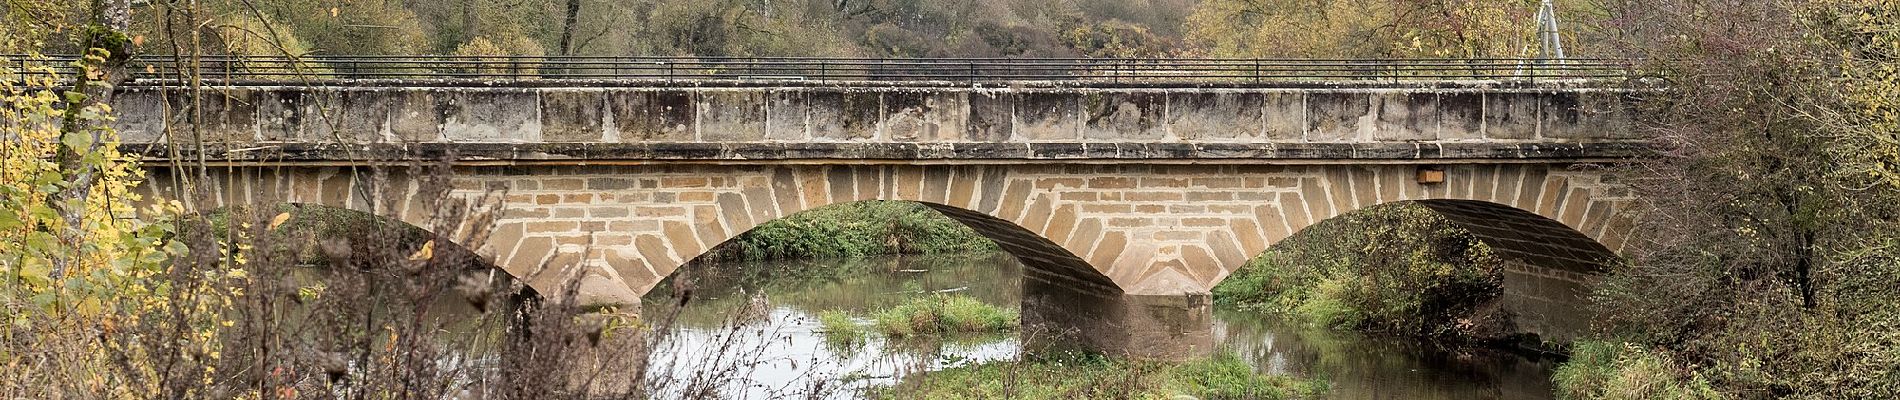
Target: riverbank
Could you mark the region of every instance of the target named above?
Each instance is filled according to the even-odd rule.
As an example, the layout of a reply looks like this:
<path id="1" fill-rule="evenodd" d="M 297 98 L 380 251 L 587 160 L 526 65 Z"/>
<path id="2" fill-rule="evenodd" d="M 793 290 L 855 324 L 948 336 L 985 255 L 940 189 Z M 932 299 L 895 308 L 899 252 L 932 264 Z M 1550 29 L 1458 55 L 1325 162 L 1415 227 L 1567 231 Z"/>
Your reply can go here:
<path id="1" fill-rule="evenodd" d="M 955 367 L 911 377 L 896 385 L 872 390 L 872 398 L 887 399 L 931 398 L 940 399 L 1034 398 L 1039 399 L 1084 398 L 1126 398 L 1147 399 L 1178 398 L 1183 395 L 1203 399 L 1297 399 L 1314 398 L 1327 389 L 1323 381 L 1257 373 L 1255 369 L 1233 351 L 1221 351 L 1209 358 L 1180 364 L 1124 360 L 1088 354 L 1071 354 L 992 361 Z"/>
<path id="2" fill-rule="evenodd" d="M 899 254 L 941 254 L 993 252 L 999 250 L 993 242 L 960 223 L 920 203 L 905 201 L 863 201 L 822 207 L 767 222 L 709 250 L 703 259 L 733 261 L 800 259 L 832 259 Z"/>

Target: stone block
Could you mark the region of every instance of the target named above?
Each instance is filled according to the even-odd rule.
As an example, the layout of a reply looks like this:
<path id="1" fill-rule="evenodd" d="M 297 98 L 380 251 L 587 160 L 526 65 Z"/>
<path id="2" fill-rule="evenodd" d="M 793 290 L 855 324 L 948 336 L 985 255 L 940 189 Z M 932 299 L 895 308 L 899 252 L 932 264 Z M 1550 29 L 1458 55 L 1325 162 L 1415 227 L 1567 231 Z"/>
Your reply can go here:
<path id="1" fill-rule="evenodd" d="M 291 142 L 308 140 L 304 130 L 311 117 L 308 112 L 315 107 L 308 108 L 306 97 L 318 96 L 301 90 L 264 90 L 257 93 L 254 97 L 258 110 L 257 117 L 259 126 L 260 140 L 266 142 Z"/>
<path id="2" fill-rule="evenodd" d="M 1083 137 L 1089 139 L 1127 141 L 1160 139 L 1166 134 L 1162 122 L 1167 99 L 1164 95 L 1152 93 L 1106 93 L 1097 91 L 1081 95 L 1081 105 L 1084 116 Z"/>
<path id="3" fill-rule="evenodd" d="M 1547 139 L 1593 140 L 1634 138 L 1633 110 L 1635 102 L 1626 94 L 1611 92 L 1585 92 L 1581 93 L 1553 93 L 1543 97 L 1541 121 L 1541 137 Z"/>
<path id="4" fill-rule="evenodd" d="M 1439 126 L 1436 137 L 1441 140 L 1474 140 L 1483 138 L 1484 112 L 1485 95 L 1478 93 L 1443 93 L 1438 95 L 1437 108 Z"/>
<path id="5" fill-rule="evenodd" d="M 695 128 L 698 115 L 692 92 L 677 90 L 658 91 L 611 91 L 607 96 L 608 107 L 611 111 L 614 125 L 622 142 L 686 142 L 695 140 Z"/>
<path id="6" fill-rule="evenodd" d="M 333 113 L 335 120 L 336 136 L 345 141 L 354 143 L 383 142 L 389 132 L 392 99 L 396 96 L 395 91 L 371 90 L 345 90 L 340 93 L 340 103 L 334 103 L 337 111 Z M 527 119 L 533 119 L 536 111 L 532 108 L 526 108 Z M 536 107 L 531 101 L 526 107 Z"/>
<path id="7" fill-rule="evenodd" d="M 716 142 L 738 142 L 759 141 L 764 139 L 766 126 L 764 94 L 757 91 L 736 91 L 732 92 L 703 92 L 699 94 L 697 104 L 699 108 L 699 139 L 703 141 Z"/>
<path id="8" fill-rule="evenodd" d="M 606 106 L 605 93 L 597 91 L 563 91 L 545 91 L 540 95 L 543 129 L 543 140 L 550 142 L 600 142 L 604 133 L 601 113 Z"/>
<path id="9" fill-rule="evenodd" d="M 1242 94 L 1243 99 L 1248 96 L 1260 96 L 1262 121 L 1264 125 L 1264 139 L 1276 141 L 1298 141 L 1303 139 L 1308 128 L 1306 121 L 1306 94 L 1296 92 L 1278 92 L 1276 93 Z"/>
<path id="10" fill-rule="evenodd" d="M 404 90 L 393 94 L 390 99 L 391 111 L 389 129 L 396 140 L 404 142 L 436 142 L 442 140 L 442 129 L 444 118 L 439 109 L 435 90 Z"/>
<path id="11" fill-rule="evenodd" d="M 1484 137 L 1490 139 L 1533 139 L 1537 137 L 1540 104 L 1542 103 L 1541 95 L 1533 93 L 1485 93 L 1483 125 Z"/>
<path id="12" fill-rule="evenodd" d="M 1212 140 L 1255 139 L 1263 136 L 1266 120 L 1264 110 L 1265 95 L 1253 93 L 1222 93 L 1173 93 L 1168 95 L 1167 130 L 1181 140 Z"/>
<path id="13" fill-rule="evenodd" d="M 442 93 L 438 101 L 444 116 L 443 133 L 447 140 L 457 142 L 533 142 L 541 140 L 540 105 L 536 94 L 524 92 L 500 91 L 451 91 Z"/>
<path id="14" fill-rule="evenodd" d="M 1318 142 L 1338 142 L 1359 140 L 1365 137 L 1362 132 L 1373 128 L 1374 120 L 1372 99 L 1369 95 L 1358 93 L 1311 93 L 1307 96 L 1307 141 Z"/>
<path id="15" fill-rule="evenodd" d="M 776 141 L 806 141 L 810 136 L 808 125 L 809 92 L 798 90 L 774 90 L 766 94 L 766 139 Z"/>
<path id="16" fill-rule="evenodd" d="M 956 92 L 893 92 L 883 94 L 882 115 L 879 130 L 892 141 L 907 142 L 917 141 L 928 142 L 960 141 L 965 133 L 964 116 L 968 114 L 967 94 Z"/>
<path id="17" fill-rule="evenodd" d="M 1428 141 L 1437 139 L 1439 120 L 1437 95 L 1428 93 L 1389 92 L 1372 95 L 1369 101 L 1373 104 L 1375 115 L 1372 138 L 1376 141 L 1390 141 L 1405 142 Z"/>
<path id="18" fill-rule="evenodd" d="M 157 142 L 163 138 L 166 121 L 164 120 L 165 99 L 158 89 L 137 88 L 135 89 L 123 89 L 114 95 L 113 107 L 118 117 L 111 125 L 117 130 L 122 141 L 133 144 Z M 254 96 L 254 101 L 265 96 Z"/>
<path id="19" fill-rule="evenodd" d="M 877 134 L 877 125 L 880 120 L 881 101 L 879 94 L 868 92 L 826 92 L 813 92 L 807 97 L 811 136 L 813 140 L 836 141 L 858 141 L 875 138 Z"/>
<path id="20" fill-rule="evenodd" d="M 1015 96 L 1012 137 L 1016 140 L 1031 141 L 1079 140 L 1079 99 L 1075 95 L 1054 93 L 1022 93 Z"/>
<path id="21" fill-rule="evenodd" d="M 1013 136 L 1014 106 L 1015 97 L 1011 95 L 979 92 L 970 94 L 966 97 L 967 107 L 967 130 L 964 140 L 980 142 L 1004 142 Z"/>

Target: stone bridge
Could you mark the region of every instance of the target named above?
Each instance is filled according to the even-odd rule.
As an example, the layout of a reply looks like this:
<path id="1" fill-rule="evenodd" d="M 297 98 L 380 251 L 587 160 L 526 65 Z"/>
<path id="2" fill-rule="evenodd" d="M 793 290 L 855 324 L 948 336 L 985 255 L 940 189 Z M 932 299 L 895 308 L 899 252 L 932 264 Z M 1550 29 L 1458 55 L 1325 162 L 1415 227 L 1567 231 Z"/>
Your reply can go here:
<path id="1" fill-rule="evenodd" d="M 222 205 L 300 203 L 352 208 L 431 228 L 543 290 L 577 280 L 588 302 L 635 302 L 656 283 L 711 248 L 766 221 L 825 205 L 868 200 L 919 201 L 973 228 L 1025 262 L 1030 283 L 1109 300 L 1097 309 L 1064 311 L 1069 326 L 1096 331 L 1137 331 L 1136 325 L 1176 337 L 1205 334 L 1205 316 L 1159 317 L 1147 310 L 1172 304 L 1205 308 L 1207 290 L 1268 246 L 1324 219 L 1387 202 L 1416 201 L 1449 217 L 1519 264 L 1511 270 L 1512 296 L 1543 301 L 1575 297 L 1524 292 L 1544 285 L 1522 279 L 1581 281 L 1624 246 L 1630 235 L 1629 192 L 1592 165 L 1648 155 L 1648 146 L 1632 136 L 1627 92 L 1584 85 L 1468 83 L 1270 86 L 1015 85 L 1002 87 L 917 83 L 841 87 L 785 82 L 706 84 L 604 81 L 555 83 L 377 82 L 323 86 L 234 85 L 211 88 L 195 110 L 181 88 L 126 86 L 115 100 L 126 148 L 144 154 L 154 177 L 146 189 L 160 197 L 179 196 L 173 161 L 210 160 L 210 186 Z M 448 196 L 489 212 L 449 222 L 423 197 L 430 179 L 446 179 Z M 1143 347 L 1150 335 L 1136 332 L 1096 341 Z M 422 162 L 442 169 L 388 168 Z M 1532 330 L 1547 324 L 1532 315 Z"/>

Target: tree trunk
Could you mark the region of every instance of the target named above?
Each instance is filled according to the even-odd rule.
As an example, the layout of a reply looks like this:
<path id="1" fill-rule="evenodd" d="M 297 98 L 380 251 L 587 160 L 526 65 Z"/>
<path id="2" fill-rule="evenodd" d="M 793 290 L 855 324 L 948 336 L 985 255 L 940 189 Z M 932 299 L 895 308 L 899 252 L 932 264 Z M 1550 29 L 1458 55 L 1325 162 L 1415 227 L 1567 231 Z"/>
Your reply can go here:
<path id="1" fill-rule="evenodd" d="M 61 124 L 60 143 L 54 160 L 68 178 L 71 185 L 52 194 L 49 202 L 59 213 L 66 225 L 58 234 L 62 242 L 74 248 L 86 240 L 84 226 L 89 191 L 97 178 L 96 166 L 84 162 L 85 156 L 99 151 L 102 144 L 100 120 L 82 118 L 83 111 L 106 103 L 113 94 L 113 89 L 125 80 L 125 65 L 129 61 L 132 44 L 126 33 L 130 18 L 130 0 L 93 0 L 91 8 L 89 27 L 80 37 L 80 44 L 86 56 L 84 66 L 74 79 L 74 85 L 60 97 L 69 101 L 64 107 Z M 50 275 L 57 280 L 70 267 L 68 258 L 56 258 Z M 85 149 L 73 148 L 68 143 L 86 143 Z"/>
<path id="2" fill-rule="evenodd" d="M 563 29 L 560 37 L 558 49 L 558 54 L 563 56 L 572 54 L 575 49 L 571 48 L 571 42 L 578 24 L 578 16 L 582 5 L 581 0 L 567 0 L 566 5 L 566 11 Z"/>

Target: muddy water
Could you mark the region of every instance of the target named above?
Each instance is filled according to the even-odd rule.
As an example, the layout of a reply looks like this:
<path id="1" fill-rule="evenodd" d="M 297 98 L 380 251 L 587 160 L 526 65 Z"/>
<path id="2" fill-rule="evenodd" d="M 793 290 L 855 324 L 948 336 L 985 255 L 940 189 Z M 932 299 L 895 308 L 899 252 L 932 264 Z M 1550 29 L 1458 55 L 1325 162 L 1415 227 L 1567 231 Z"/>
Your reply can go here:
<path id="1" fill-rule="evenodd" d="M 1022 348 L 1016 335 L 965 335 L 933 340 L 887 340 L 875 334 L 855 343 L 827 340 L 818 322 L 819 312 L 837 310 L 863 315 L 930 292 L 971 295 L 988 303 L 1013 307 L 1021 302 L 1021 265 L 1005 254 L 968 256 L 913 256 L 842 260 L 702 263 L 660 285 L 646 300 L 646 317 L 671 333 L 653 353 L 648 382 L 661 394 L 714 393 L 723 398 L 853 398 L 869 387 L 889 384 L 907 375 L 967 364 L 1015 358 Z M 1251 313 L 1215 310 L 1212 330 L 1216 342 L 1241 354 L 1263 373 L 1325 378 L 1331 385 L 1327 399 L 1550 399 L 1549 376 L 1553 363 L 1488 351 L 1449 351 L 1408 340 L 1317 329 Z M 669 291 L 675 280 L 689 282 L 690 292 Z M 689 298 L 684 307 L 676 307 L 678 294 Z"/>

